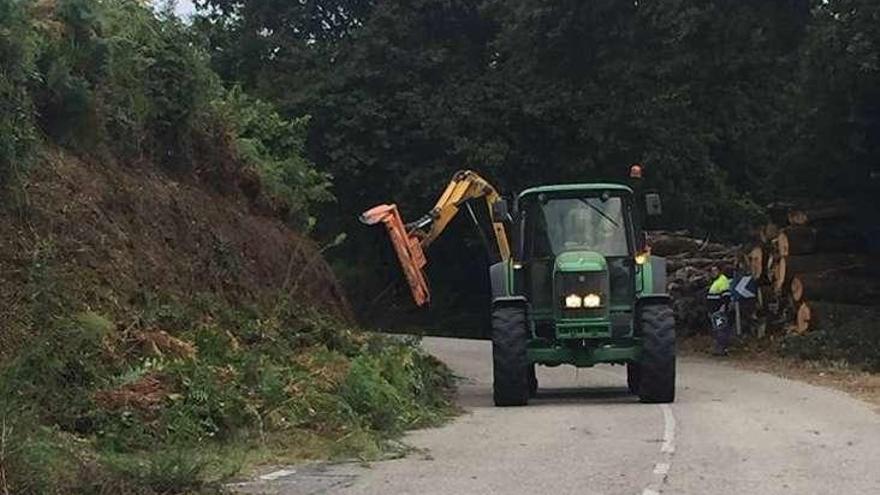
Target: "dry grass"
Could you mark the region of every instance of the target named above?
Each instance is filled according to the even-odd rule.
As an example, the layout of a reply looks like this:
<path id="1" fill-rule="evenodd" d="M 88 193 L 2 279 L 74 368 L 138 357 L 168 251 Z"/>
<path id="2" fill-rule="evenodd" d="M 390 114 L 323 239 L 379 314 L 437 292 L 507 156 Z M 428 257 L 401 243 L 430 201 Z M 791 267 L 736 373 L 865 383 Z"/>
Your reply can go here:
<path id="1" fill-rule="evenodd" d="M 161 330 L 151 330 L 137 333 L 134 337 L 142 347 L 146 355 L 162 358 L 166 357 L 177 359 L 194 359 L 196 355 L 196 348 L 194 344 L 170 335 L 166 332 Z"/>
<path id="2" fill-rule="evenodd" d="M 48 150 L 29 176 L 26 190 L 32 199 L 25 216 L 17 215 L 5 205 L 0 205 L 0 213 L 7 221 L 0 223 L 0 314 L 0 361 L 9 356 L 31 336 L 19 330 L 32 324 L 27 309 L 33 300 L 56 294 L 74 309 L 86 307 L 111 314 L 128 314 L 144 294 L 157 293 L 186 297 L 192 294 L 209 292 L 233 303 L 264 302 L 279 295 L 282 290 L 288 265 L 303 279 L 290 298 L 351 320 L 351 313 L 342 289 L 314 242 L 290 229 L 283 221 L 253 210 L 242 194 L 218 192 L 192 178 L 180 177 L 175 181 L 148 163 L 122 165 L 81 159 L 57 149 Z M 177 347 L 160 334 L 146 335 L 143 344 L 153 346 L 162 354 L 189 353 L 185 348 L 162 348 L 163 343 Z M 174 334 L 174 328 L 159 328 Z"/>
<path id="3" fill-rule="evenodd" d="M 126 384 L 114 389 L 97 391 L 94 395 L 96 403 L 106 411 L 117 411 L 132 410 L 138 413 L 141 418 L 148 419 L 155 419 L 164 402 L 170 395 L 171 386 L 167 383 L 167 379 L 158 373 L 149 373 L 132 383 Z"/>

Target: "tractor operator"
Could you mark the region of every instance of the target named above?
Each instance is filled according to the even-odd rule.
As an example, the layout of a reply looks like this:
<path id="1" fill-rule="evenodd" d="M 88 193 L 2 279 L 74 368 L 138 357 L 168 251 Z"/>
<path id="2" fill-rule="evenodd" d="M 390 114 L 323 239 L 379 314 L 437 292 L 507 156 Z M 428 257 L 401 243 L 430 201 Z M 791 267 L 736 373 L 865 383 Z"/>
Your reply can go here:
<path id="1" fill-rule="evenodd" d="M 729 315 L 729 308 L 731 299 L 730 280 L 719 266 L 712 266 L 711 271 L 712 282 L 708 290 L 707 297 L 712 334 L 714 341 L 713 355 L 720 356 L 727 356 L 731 335 L 731 327 Z"/>

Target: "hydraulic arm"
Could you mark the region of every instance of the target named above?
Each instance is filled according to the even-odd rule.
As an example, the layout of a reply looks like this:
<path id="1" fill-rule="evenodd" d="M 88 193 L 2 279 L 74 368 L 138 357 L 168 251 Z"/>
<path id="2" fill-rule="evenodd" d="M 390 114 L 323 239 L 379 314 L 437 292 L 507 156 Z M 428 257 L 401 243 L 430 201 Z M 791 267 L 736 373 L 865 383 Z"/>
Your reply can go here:
<path id="1" fill-rule="evenodd" d="M 432 209 L 416 221 L 404 224 L 396 205 L 379 205 L 363 213 L 361 217 L 362 222 L 369 225 L 384 223 L 409 284 L 416 304 L 420 306 L 430 301 L 430 293 L 423 269 L 427 263 L 424 250 L 432 242 L 439 237 L 463 205 L 467 208 L 473 220 L 478 221 L 468 201 L 482 199 L 488 208 L 497 249 L 497 256 L 504 260 L 510 258 L 510 247 L 503 223 L 492 216 L 493 205 L 501 199 L 496 189 L 487 181 L 471 170 L 463 170 L 455 174 Z"/>

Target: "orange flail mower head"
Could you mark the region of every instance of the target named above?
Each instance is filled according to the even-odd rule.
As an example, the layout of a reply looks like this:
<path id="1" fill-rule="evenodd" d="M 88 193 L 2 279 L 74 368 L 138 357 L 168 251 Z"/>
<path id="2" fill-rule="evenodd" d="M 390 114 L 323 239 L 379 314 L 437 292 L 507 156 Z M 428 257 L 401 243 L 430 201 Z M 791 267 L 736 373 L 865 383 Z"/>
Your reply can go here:
<path id="1" fill-rule="evenodd" d="M 420 307 L 430 301 L 430 294 L 426 278 L 423 270 L 426 264 L 426 259 L 422 248 L 420 239 L 416 236 L 408 233 L 396 205 L 383 204 L 370 209 L 361 215 L 360 221 L 368 225 L 374 225 L 378 223 L 384 223 L 406 277 L 416 304 Z"/>

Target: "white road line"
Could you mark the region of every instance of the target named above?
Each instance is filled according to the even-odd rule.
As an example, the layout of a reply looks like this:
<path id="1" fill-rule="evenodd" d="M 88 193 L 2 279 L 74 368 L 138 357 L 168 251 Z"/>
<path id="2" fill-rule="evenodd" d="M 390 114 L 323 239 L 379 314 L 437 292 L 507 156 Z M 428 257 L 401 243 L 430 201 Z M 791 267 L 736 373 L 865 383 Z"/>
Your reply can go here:
<path id="1" fill-rule="evenodd" d="M 641 493 L 641 495 L 661 495 L 660 491 L 662 486 L 666 481 L 671 466 L 671 462 L 675 452 L 676 446 L 676 420 L 672 408 L 669 404 L 660 404 L 664 419 L 663 437 L 660 451 L 662 459 L 654 465 L 651 482 Z M 595 370 L 609 376 L 619 377 L 620 375 L 599 368 Z"/>
<path id="2" fill-rule="evenodd" d="M 663 476 L 667 475 L 670 467 L 669 463 L 656 463 L 653 472 L 655 475 L 659 475 Z"/>
<path id="3" fill-rule="evenodd" d="M 284 469 L 266 474 L 259 477 L 262 481 L 271 481 L 287 476 L 291 475 L 296 473 L 296 470 L 292 469 Z"/>
<path id="4" fill-rule="evenodd" d="M 667 404 L 661 404 L 660 407 L 663 413 L 664 421 L 663 437 L 660 452 L 662 457 L 661 462 L 657 462 L 654 466 L 651 483 L 641 492 L 641 495 L 660 495 L 662 485 L 666 482 L 667 477 L 671 467 L 671 463 L 675 450 L 676 421 L 671 406 Z"/>
<path id="5" fill-rule="evenodd" d="M 667 404 L 659 405 L 663 411 L 664 417 L 664 431 L 663 442 L 661 448 L 661 453 L 671 454 L 675 452 L 675 436 L 676 422 L 671 407 Z"/>

